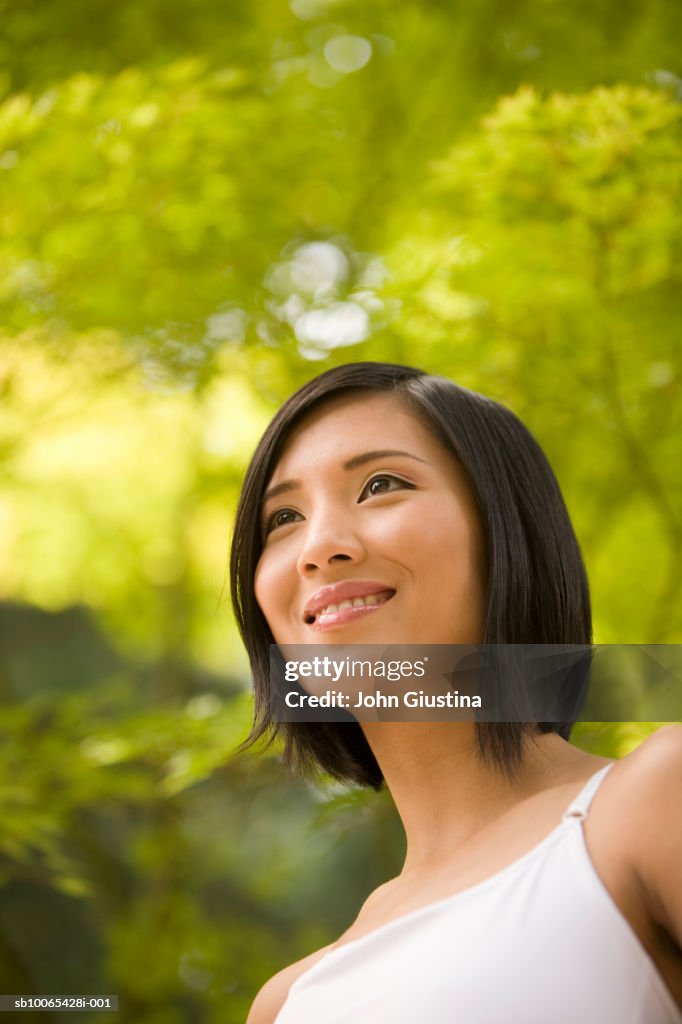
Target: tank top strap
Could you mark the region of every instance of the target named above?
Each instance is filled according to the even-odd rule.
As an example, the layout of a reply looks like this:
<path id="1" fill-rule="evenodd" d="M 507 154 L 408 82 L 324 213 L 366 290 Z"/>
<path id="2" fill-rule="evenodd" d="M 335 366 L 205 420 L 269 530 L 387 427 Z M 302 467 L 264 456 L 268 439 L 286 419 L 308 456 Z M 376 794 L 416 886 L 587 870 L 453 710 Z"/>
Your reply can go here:
<path id="1" fill-rule="evenodd" d="M 595 795 L 607 773 L 614 763 L 612 762 L 596 772 L 587 782 L 565 811 L 562 817 L 562 821 L 574 818 L 584 821 L 587 817 L 590 806 Z"/>

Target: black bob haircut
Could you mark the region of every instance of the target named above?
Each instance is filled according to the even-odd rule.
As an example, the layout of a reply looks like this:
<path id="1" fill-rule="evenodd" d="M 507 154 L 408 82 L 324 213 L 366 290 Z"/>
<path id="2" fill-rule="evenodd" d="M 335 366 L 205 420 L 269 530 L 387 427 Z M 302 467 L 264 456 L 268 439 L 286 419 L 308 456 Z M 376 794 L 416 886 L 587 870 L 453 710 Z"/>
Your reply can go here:
<path id="1" fill-rule="evenodd" d="M 231 555 L 231 592 L 237 622 L 250 659 L 255 691 L 255 719 L 245 748 L 265 734 L 271 738 L 283 732 L 286 765 L 305 771 L 321 768 L 335 778 L 379 789 L 384 778 L 358 722 L 273 722 L 270 711 L 270 645 L 275 641 L 254 596 L 254 577 L 262 549 L 260 506 L 262 497 L 292 428 L 311 410 L 342 394 L 390 393 L 400 398 L 466 471 L 482 523 L 487 552 L 487 605 L 484 634 L 485 644 L 591 644 L 591 617 L 588 584 L 580 550 L 556 479 L 538 443 L 513 412 L 489 398 L 459 386 L 444 378 L 402 365 L 362 362 L 335 367 L 308 382 L 283 404 L 264 433 L 247 470 L 237 511 Z M 518 722 L 476 723 L 479 756 L 510 773 L 520 761 L 526 734 L 555 732 L 567 740 L 585 696 L 588 675 L 581 671 L 574 681 L 573 721 L 536 723 Z"/>

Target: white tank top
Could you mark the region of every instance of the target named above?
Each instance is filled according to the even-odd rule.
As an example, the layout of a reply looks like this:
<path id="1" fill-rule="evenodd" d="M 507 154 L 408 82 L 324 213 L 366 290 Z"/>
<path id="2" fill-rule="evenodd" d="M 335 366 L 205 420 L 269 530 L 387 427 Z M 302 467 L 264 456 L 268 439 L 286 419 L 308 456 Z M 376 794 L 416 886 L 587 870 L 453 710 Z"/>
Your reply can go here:
<path id="1" fill-rule="evenodd" d="M 481 883 L 400 917 L 366 935 L 330 951 L 294 982 L 275 1024 L 625 1024 L 681 1024 L 682 1016 L 654 965 L 596 873 L 586 848 L 582 826 L 594 795 L 611 764 L 595 773 L 565 812 L 559 825 L 528 853 Z"/>

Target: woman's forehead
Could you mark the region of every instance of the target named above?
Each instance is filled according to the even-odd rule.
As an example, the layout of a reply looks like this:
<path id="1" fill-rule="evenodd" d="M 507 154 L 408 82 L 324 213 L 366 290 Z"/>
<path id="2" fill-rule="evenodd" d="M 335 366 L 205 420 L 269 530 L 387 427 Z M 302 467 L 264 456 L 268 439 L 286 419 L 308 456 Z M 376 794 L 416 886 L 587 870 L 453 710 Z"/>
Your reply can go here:
<path id="1" fill-rule="evenodd" d="M 370 451 L 385 452 L 403 452 L 449 468 L 459 461 L 445 448 L 423 416 L 416 412 L 403 397 L 392 392 L 355 392 L 332 397 L 309 411 L 298 421 L 288 434 L 267 485 L 276 485 L 282 479 L 303 474 L 313 465 L 344 463 Z"/>
<path id="2" fill-rule="evenodd" d="M 348 444 L 362 444 L 370 438 L 384 438 L 390 442 L 392 438 L 413 439 L 417 442 L 427 433 L 421 421 L 410 408 L 403 398 L 393 393 L 363 392 L 333 396 L 305 413 L 289 431 L 282 446 L 274 472 L 285 462 L 300 451 L 308 453 L 323 445 L 334 444 L 345 449 Z"/>

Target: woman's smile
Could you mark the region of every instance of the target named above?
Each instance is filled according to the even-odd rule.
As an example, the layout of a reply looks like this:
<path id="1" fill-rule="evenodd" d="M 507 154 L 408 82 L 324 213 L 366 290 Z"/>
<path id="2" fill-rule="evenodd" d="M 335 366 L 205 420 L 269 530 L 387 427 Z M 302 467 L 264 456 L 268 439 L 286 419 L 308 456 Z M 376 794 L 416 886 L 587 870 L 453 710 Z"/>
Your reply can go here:
<path id="1" fill-rule="evenodd" d="M 292 431 L 266 490 L 262 507 L 263 548 L 255 575 L 255 595 L 277 643 L 318 643 L 323 637 L 341 643 L 481 643 L 485 606 L 485 554 L 476 506 L 466 475 L 457 461 L 402 400 L 389 394 L 338 396 L 306 416 Z"/>
<path id="2" fill-rule="evenodd" d="M 383 583 L 363 580 L 346 580 L 337 584 L 325 586 L 318 590 L 306 604 L 304 611 L 304 622 L 317 631 L 329 629 L 355 621 L 361 616 L 375 612 L 393 598 L 395 590 Z"/>

